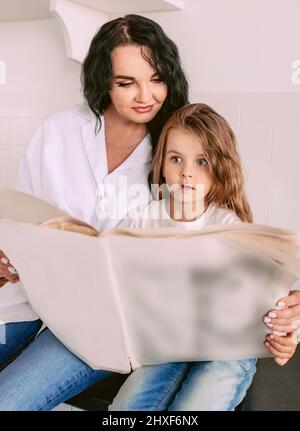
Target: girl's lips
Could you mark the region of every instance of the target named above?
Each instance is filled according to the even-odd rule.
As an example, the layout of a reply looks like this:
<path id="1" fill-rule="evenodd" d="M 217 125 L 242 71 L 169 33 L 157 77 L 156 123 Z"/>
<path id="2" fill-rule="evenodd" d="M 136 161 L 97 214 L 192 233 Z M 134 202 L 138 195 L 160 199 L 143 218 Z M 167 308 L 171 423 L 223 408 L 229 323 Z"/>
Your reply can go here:
<path id="1" fill-rule="evenodd" d="M 191 190 L 195 190 L 195 188 L 193 186 L 189 185 L 181 185 L 181 189 L 184 190 L 188 191 Z"/>
<path id="2" fill-rule="evenodd" d="M 142 113 L 146 113 L 151 111 L 154 105 L 149 105 L 151 106 L 142 107 L 144 108 L 138 107 L 133 107 L 132 109 L 136 111 L 134 112 Z"/>

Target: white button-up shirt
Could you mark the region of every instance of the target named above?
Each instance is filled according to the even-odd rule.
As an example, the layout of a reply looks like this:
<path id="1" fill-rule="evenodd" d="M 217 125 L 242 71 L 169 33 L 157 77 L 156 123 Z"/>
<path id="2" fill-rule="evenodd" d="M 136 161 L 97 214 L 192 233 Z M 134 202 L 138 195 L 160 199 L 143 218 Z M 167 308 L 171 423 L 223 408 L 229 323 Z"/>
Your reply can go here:
<path id="1" fill-rule="evenodd" d="M 102 116 L 102 126 L 99 133 L 95 134 L 96 118 L 87 105 L 83 104 L 53 114 L 44 120 L 38 128 L 26 150 L 21 160 L 17 186 L 18 190 L 41 198 L 55 205 L 72 216 L 88 223 L 98 230 L 104 230 L 116 227 L 120 222 L 133 208 L 137 200 L 136 185 L 145 191 L 143 198 L 145 202 L 149 202 L 151 197 L 148 185 L 148 175 L 150 170 L 152 149 L 150 137 L 148 134 L 126 160 L 112 172 L 108 174 L 108 168 L 104 130 L 104 120 Z M 0 320 L 7 323 L 21 321 L 32 320 L 37 318 L 27 301 L 26 295 L 20 282 L 16 284 L 7 283 L 0 291 Z"/>
<path id="2" fill-rule="evenodd" d="M 21 161 L 18 184 L 18 190 L 37 196 L 54 204 L 74 217 L 83 220 L 99 230 L 114 228 L 132 209 L 138 195 L 133 193 L 137 185 L 147 191 L 148 195 L 144 196 L 145 204 L 150 201 L 150 193 L 148 185 L 148 176 L 151 165 L 151 155 L 152 151 L 150 135 L 147 135 L 126 160 L 112 172 L 108 174 L 108 168 L 104 130 L 104 117 L 102 117 L 102 126 L 99 133 L 95 135 L 96 118 L 87 105 L 83 104 L 56 113 L 47 118 L 38 128 Z"/>

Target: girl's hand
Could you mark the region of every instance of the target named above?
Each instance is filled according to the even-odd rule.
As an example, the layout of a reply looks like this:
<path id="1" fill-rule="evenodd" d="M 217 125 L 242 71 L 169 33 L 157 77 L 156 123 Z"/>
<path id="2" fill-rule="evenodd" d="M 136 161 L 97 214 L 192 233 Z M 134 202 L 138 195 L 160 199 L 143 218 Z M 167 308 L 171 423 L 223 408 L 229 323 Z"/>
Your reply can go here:
<path id="1" fill-rule="evenodd" d="M 296 350 L 297 342 L 297 335 L 296 331 L 295 331 L 285 336 L 280 336 L 273 334 L 268 334 L 266 338 L 265 345 L 266 347 L 274 357 L 276 363 L 281 366 L 285 365 L 288 361 L 294 354 Z"/>
<path id="2" fill-rule="evenodd" d="M 19 281 L 19 277 L 14 267 L 10 264 L 9 260 L 4 253 L 0 250 L 0 277 L 3 278 L 12 283 L 16 283 Z M 0 283 L 0 287 L 4 284 L 2 283 L 1 285 Z"/>
<path id="3" fill-rule="evenodd" d="M 266 325 L 274 331 L 278 331 L 286 333 L 290 333 L 294 331 L 299 327 L 300 321 L 300 291 L 294 290 L 286 297 L 281 298 L 277 303 L 277 308 L 271 311 L 264 317 L 264 321 Z"/>

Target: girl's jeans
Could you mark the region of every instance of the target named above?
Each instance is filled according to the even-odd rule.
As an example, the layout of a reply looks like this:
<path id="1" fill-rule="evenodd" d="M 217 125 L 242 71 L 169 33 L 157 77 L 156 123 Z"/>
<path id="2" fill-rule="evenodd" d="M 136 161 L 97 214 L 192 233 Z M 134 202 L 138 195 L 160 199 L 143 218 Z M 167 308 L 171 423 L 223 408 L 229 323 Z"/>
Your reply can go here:
<path id="1" fill-rule="evenodd" d="M 217 411 L 234 410 L 243 399 L 251 383 L 256 370 L 256 359 L 246 359 L 248 360 L 195 362 L 190 366 L 186 363 L 170 363 L 140 367 L 132 373 L 124 383 L 109 409 L 110 410 L 150 410 L 203 411 L 212 410 Z"/>

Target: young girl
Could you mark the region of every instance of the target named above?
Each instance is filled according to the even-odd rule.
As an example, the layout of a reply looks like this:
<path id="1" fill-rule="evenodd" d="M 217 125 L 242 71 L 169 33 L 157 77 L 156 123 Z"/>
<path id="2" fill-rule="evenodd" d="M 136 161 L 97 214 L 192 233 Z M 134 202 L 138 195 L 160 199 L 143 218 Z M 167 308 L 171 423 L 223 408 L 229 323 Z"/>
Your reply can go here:
<path id="1" fill-rule="evenodd" d="M 199 229 L 207 225 L 245 222 L 252 223 L 251 211 L 244 192 L 244 183 L 240 160 L 237 150 L 234 134 L 226 120 L 205 104 L 192 104 L 184 107 L 175 112 L 164 127 L 153 158 L 151 175 L 153 184 L 161 186 L 165 184 L 169 193 L 166 199 L 154 200 L 140 212 L 135 211 L 126 222 L 121 223 L 121 227 L 144 228 L 167 226 L 174 227 L 179 226 L 188 229 Z M 256 371 L 256 358 L 243 360 L 217 361 L 203 361 L 190 364 L 179 362 L 146 366 L 136 369 L 125 382 L 109 410 L 233 410 L 242 401 Z M 279 351 L 288 351 L 291 357 L 296 348 L 290 337 L 275 337 L 268 340 L 271 344 L 275 341 L 280 344 Z"/>

